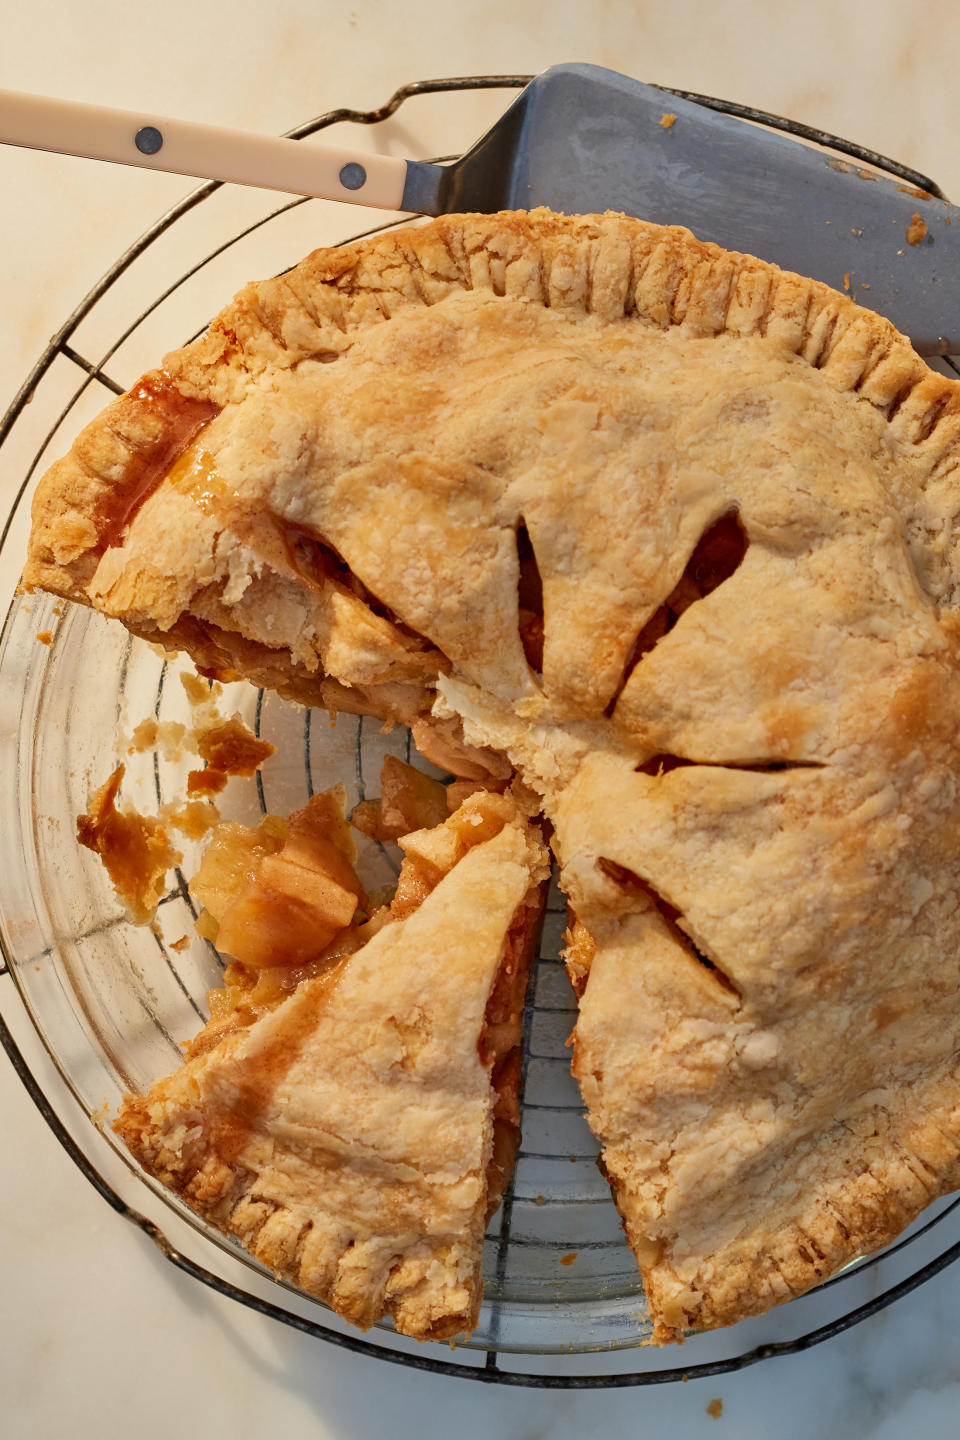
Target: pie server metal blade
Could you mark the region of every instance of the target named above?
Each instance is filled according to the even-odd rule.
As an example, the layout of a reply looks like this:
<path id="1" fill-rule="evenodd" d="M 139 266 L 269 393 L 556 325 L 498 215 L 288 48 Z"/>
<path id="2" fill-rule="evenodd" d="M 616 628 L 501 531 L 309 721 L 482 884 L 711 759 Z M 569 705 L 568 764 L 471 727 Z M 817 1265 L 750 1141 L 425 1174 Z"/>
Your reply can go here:
<path id="1" fill-rule="evenodd" d="M 960 353 L 960 208 L 802 143 L 598 67 L 572 64 L 554 67 L 532 80 L 496 125 L 461 160 L 448 167 L 409 162 L 402 208 L 433 214 L 465 210 L 527 209 L 541 204 L 566 213 L 621 211 L 653 222 L 686 226 L 700 239 L 757 256 L 850 293 L 859 303 L 888 317 L 925 356 Z"/>
<path id="2" fill-rule="evenodd" d="M 656 223 L 686 225 L 698 238 L 751 254 L 848 291 L 858 302 L 885 315 L 926 355 L 960 354 L 960 211 L 941 199 L 786 137 L 599 67 L 572 64 L 553 67 L 533 80 L 486 135 L 460 160 L 450 165 L 418 162 L 85 105 L 0 91 L 0 142 L 421 214 L 548 207 L 568 214 L 618 210 Z"/>

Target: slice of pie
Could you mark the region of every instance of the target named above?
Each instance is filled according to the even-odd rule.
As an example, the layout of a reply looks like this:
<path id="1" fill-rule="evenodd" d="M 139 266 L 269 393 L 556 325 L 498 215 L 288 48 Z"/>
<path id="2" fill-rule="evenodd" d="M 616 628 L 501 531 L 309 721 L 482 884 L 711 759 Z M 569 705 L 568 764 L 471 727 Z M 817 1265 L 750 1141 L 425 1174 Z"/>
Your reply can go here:
<path id="1" fill-rule="evenodd" d="M 257 1260 L 364 1329 L 389 1313 L 402 1334 L 441 1339 L 474 1328 L 480 1306 L 482 1237 L 511 1171 L 517 1136 L 520 1022 L 547 871 L 543 843 L 516 800 L 480 794 L 468 800 L 442 825 L 407 839 L 402 919 L 381 914 L 373 927 L 352 925 L 357 899 L 335 836 L 323 851 L 323 821 L 314 802 L 283 833 L 269 825 L 241 836 L 239 826 L 223 826 L 198 891 L 209 902 L 219 895 L 221 942 L 229 924 L 247 947 L 213 998 L 211 1021 L 189 1047 L 186 1064 L 143 1096 L 127 1096 L 115 1127 L 138 1161 L 208 1221 L 240 1240 Z M 292 939 L 287 954 L 262 952 L 257 907 L 288 937 L 308 933 L 311 907 L 322 932 L 335 910 L 334 886 L 349 898 L 340 930 L 308 957 Z M 279 873 L 283 868 L 305 872 L 298 881 Z M 241 878 L 229 855 L 252 873 Z M 256 939 L 248 941 L 237 908 Z"/>
<path id="2" fill-rule="evenodd" d="M 849 1260 L 891 1238 L 933 1197 L 960 1183 L 960 802 L 957 716 L 960 712 L 960 386 L 930 371 L 889 324 L 824 286 L 639 220 L 531 214 L 450 217 L 309 258 L 286 276 L 246 288 L 201 337 L 112 405 L 46 478 L 37 494 L 27 580 L 116 616 L 137 633 L 188 650 L 209 674 L 243 673 L 301 700 L 408 721 L 421 748 L 466 776 L 519 771 L 549 819 L 574 920 L 568 962 L 582 994 L 573 1061 L 647 1288 L 657 1341 L 750 1315 L 808 1288 Z"/>

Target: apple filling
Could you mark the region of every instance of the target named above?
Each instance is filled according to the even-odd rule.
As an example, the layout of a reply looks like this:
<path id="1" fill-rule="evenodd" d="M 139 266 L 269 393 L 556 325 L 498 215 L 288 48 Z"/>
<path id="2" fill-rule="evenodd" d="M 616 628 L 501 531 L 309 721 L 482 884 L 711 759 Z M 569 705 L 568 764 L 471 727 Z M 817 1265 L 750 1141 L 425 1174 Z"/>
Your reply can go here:
<path id="1" fill-rule="evenodd" d="M 334 975 L 339 961 L 356 951 L 379 927 L 387 912 L 367 914 L 368 899 L 354 868 L 355 848 L 343 811 L 343 787 L 314 796 L 287 820 L 268 814 L 257 828 L 231 822 L 217 826 L 189 888 L 192 896 L 202 907 L 196 930 L 232 959 L 224 974 L 223 987 L 209 991 L 210 1022 L 188 1047 L 191 1057 L 210 1048 L 227 1032 L 249 1025 L 295 990 L 304 980 Z"/>

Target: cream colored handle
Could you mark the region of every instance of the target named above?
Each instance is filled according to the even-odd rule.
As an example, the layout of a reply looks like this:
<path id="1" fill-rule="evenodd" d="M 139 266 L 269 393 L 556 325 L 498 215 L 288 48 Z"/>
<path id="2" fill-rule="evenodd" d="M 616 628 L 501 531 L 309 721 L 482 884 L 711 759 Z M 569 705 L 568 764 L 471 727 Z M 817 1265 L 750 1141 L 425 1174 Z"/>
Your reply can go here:
<path id="1" fill-rule="evenodd" d="M 108 161 L 206 179 L 213 179 L 393 210 L 400 209 L 407 167 L 406 160 L 125 111 L 0 90 L 0 142 L 19 146 Z"/>

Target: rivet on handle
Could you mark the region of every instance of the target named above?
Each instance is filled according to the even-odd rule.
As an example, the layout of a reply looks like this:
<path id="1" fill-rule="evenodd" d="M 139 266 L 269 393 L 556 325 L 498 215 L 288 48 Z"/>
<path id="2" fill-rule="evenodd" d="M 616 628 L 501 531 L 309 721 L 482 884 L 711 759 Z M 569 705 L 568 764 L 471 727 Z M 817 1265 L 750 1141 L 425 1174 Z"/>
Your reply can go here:
<path id="1" fill-rule="evenodd" d="M 158 129 L 152 126 L 144 126 L 135 134 L 135 145 L 140 152 L 146 155 L 156 154 L 163 147 L 163 135 Z"/>
<path id="2" fill-rule="evenodd" d="M 358 190 L 366 183 L 367 175 L 364 165 L 354 162 L 350 162 L 343 166 L 339 172 L 340 183 L 349 190 Z"/>

